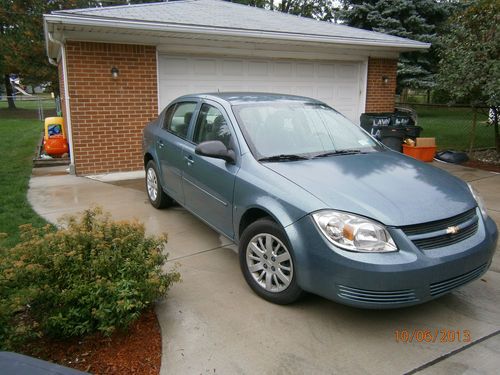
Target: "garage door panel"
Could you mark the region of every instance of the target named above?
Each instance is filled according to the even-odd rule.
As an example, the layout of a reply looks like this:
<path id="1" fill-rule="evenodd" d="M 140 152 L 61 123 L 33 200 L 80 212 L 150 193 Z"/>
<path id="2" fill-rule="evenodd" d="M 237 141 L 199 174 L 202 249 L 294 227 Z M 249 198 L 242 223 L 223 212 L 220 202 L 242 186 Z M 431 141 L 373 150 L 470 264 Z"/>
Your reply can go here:
<path id="1" fill-rule="evenodd" d="M 201 56 L 195 57 L 168 55 L 159 55 L 159 85 L 160 109 L 164 108 L 169 102 L 179 96 L 192 93 L 226 91 L 248 91 L 281 93 L 312 97 L 323 101 L 339 110 L 354 121 L 358 121 L 360 112 L 361 62 L 332 62 L 301 60 L 293 60 L 253 59 Z"/>
<path id="2" fill-rule="evenodd" d="M 188 58 L 175 58 L 177 57 L 169 58 L 164 57 L 160 61 L 160 65 L 166 69 L 160 69 L 160 76 L 165 75 L 188 74 L 189 72 L 189 64 L 190 62 Z"/>
<path id="3" fill-rule="evenodd" d="M 314 71 L 315 67 L 313 63 L 297 63 L 296 66 L 296 73 L 298 78 L 301 79 L 309 79 L 314 77 Z"/>
<path id="4" fill-rule="evenodd" d="M 269 63 L 266 62 L 250 61 L 248 63 L 248 75 L 252 77 L 267 77 L 269 74 Z"/>
<path id="5" fill-rule="evenodd" d="M 211 59 L 212 60 L 206 59 L 196 59 L 198 60 L 193 60 L 193 67 L 194 71 L 196 74 L 205 75 L 215 75 L 217 72 L 217 65 L 215 60 Z"/>
<path id="6" fill-rule="evenodd" d="M 292 63 L 286 62 L 278 62 L 274 63 L 274 76 L 277 77 L 288 77 L 292 76 L 293 72 L 293 70 Z"/>
<path id="7" fill-rule="evenodd" d="M 222 63 L 222 74 L 228 76 L 239 76 L 243 75 L 244 71 L 244 62 L 240 60 L 224 60 Z"/>
<path id="8" fill-rule="evenodd" d="M 295 95 L 311 97 L 314 97 L 314 87 L 310 86 L 299 86 L 294 88 L 293 93 Z"/>
<path id="9" fill-rule="evenodd" d="M 317 67 L 317 77 L 322 78 L 332 79 L 333 78 L 335 73 L 335 69 L 334 65 L 330 64 L 318 64 Z"/>
<path id="10" fill-rule="evenodd" d="M 342 81 L 348 81 L 350 82 L 356 79 L 358 79 L 359 73 L 359 64 L 348 64 L 342 63 L 344 64 L 338 64 L 335 78 Z"/>

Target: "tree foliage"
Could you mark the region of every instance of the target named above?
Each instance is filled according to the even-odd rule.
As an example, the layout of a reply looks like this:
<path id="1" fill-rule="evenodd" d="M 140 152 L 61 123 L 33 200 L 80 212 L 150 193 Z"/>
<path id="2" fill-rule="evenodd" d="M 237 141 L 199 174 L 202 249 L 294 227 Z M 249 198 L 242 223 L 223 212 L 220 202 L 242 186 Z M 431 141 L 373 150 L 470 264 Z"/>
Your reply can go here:
<path id="1" fill-rule="evenodd" d="M 491 109 L 491 114 L 494 129 L 496 149 L 500 153 L 499 115 L 500 109 L 500 35 L 497 28 L 500 23 L 500 2 L 496 0 L 476 0 L 462 12 L 452 17 L 448 25 L 448 32 L 441 38 L 441 42 L 444 47 L 440 54 L 439 84 L 456 101 L 468 101 L 474 107 L 481 105 L 488 105 Z"/>
<path id="2" fill-rule="evenodd" d="M 304 17 L 309 18 L 313 18 L 319 20 L 328 21 L 334 18 L 335 1 L 331 0 L 280 0 L 282 1 L 274 0 L 227 0 L 232 2 L 272 10 Z"/>
<path id="3" fill-rule="evenodd" d="M 435 87 L 438 57 L 437 52 L 439 48 L 438 37 L 444 23 L 458 5 L 453 2 L 430 0 L 342 0 L 343 5 L 340 16 L 348 25 L 369 30 L 380 32 L 433 44 L 429 52 L 413 52 L 401 54 L 398 66 L 398 89 L 406 88 L 429 89 Z"/>
<path id="4" fill-rule="evenodd" d="M 449 23 L 449 31 L 441 38 L 441 42 L 444 47 L 440 54 L 440 61 L 439 82 L 442 87 L 448 90 L 453 98 L 458 101 L 468 100 L 473 104 L 486 104 L 490 106 L 500 106 L 500 34 L 497 29 L 500 22 L 500 3 L 496 0 L 480 0 L 475 2 L 462 12 L 453 17 Z"/>
<path id="5" fill-rule="evenodd" d="M 138 0 L 134 1 L 126 0 L 27 0 L 0 0 L 0 74 L 3 78 L 7 74 L 16 74 L 20 75 L 24 84 L 37 84 L 49 82 L 57 82 L 57 69 L 49 63 L 46 54 L 42 15 L 57 10 L 65 9 L 84 8 L 106 5 L 117 5 L 144 2 L 154 2 L 154 0 Z"/>

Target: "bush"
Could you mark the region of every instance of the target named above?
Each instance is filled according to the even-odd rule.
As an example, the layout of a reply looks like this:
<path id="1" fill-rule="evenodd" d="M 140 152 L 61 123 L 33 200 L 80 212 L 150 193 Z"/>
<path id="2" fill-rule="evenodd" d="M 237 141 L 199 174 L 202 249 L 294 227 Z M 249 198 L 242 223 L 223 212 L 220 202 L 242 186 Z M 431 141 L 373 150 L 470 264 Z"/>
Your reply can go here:
<path id="1" fill-rule="evenodd" d="M 175 270 L 166 274 L 161 270 L 168 256 L 162 254 L 166 237 L 146 237 L 144 226 L 136 222 L 114 222 L 99 209 L 86 210 L 80 217 L 67 217 L 62 229 L 55 231 L 49 226 L 41 229 L 28 225 L 21 226 L 21 242 L 11 249 L 0 249 L 0 348 L 13 350 L 28 339 L 45 335 L 60 338 L 85 335 L 97 331 L 107 335 L 118 329 L 125 328 L 140 315 L 141 311 L 166 293 L 172 283 L 179 280 L 180 276 Z"/>

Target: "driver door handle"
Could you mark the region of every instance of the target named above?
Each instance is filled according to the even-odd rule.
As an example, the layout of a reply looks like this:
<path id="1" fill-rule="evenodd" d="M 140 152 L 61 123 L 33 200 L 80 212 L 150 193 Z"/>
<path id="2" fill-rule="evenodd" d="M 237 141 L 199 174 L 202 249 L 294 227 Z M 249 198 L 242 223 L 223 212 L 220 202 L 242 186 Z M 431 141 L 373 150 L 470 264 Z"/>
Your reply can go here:
<path id="1" fill-rule="evenodd" d="M 193 157 L 191 155 L 187 155 L 185 156 L 184 157 L 184 158 L 186 161 L 188 165 L 192 165 L 194 162 Z"/>
<path id="2" fill-rule="evenodd" d="M 159 148 L 163 148 L 164 146 L 164 142 L 162 140 L 158 139 L 157 142 L 157 144 Z"/>

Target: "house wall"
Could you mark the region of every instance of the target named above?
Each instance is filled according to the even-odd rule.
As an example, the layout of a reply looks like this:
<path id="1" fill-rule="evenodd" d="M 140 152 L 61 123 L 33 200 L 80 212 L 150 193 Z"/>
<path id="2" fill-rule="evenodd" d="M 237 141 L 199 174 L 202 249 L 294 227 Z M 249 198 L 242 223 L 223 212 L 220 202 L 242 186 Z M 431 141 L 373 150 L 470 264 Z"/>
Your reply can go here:
<path id="1" fill-rule="evenodd" d="M 66 58 L 73 141 L 75 172 L 79 175 L 139 170 L 143 168 L 142 161 L 142 131 L 146 123 L 157 117 L 158 110 L 157 64 L 155 47 L 150 46 L 68 41 L 66 45 Z M 394 96 L 396 88 L 396 78 L 397 60 L 372 57 L 368 62 L 365 112 L 385 112 L 394 110 Z M 114 80 L 110 74 L 113 66 L 119 69 L 119 77 Z M 64 101 L 64 85 L 61 66 L 60 70 L 61 96 Z M 382 76 L 387 76 L 389 80 L 388 84 L 383 83 Z"/>
<path id="2" fill-rule="evenodd" d="M 367 91 L 365 111 L 368 112 L 393 112 L 395 105 L 396 82 L 397 70 L 397 60 L 393 59 L 375 58 L 369 58 L 368 64 L 367 87 Z M 385 75 L 390 80 L 386 83 L 382 82 Z"/>
<path id="3" fill-rule="evenodd" d="M 152 46 L 130 45 L 68 41 L 66 47 L 66 58 L 75 162 L 75 171 L 78 175 L 137 170 L 142 169 L 142 130 L 146 124 L 157 116 L 157 86 L 156 49 Z M 113 66 L 119 69 L 119 76 L 114 80 L 110 74 Z"/>

